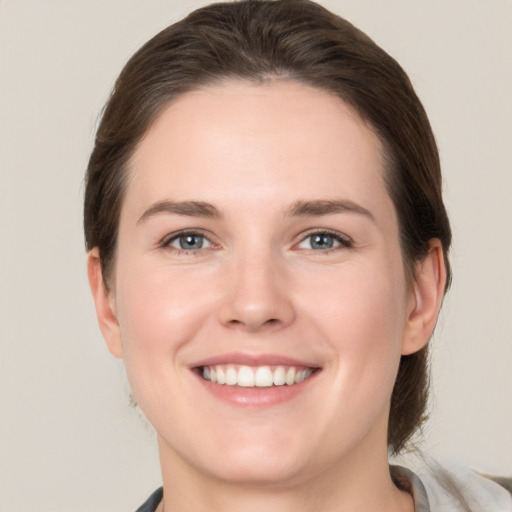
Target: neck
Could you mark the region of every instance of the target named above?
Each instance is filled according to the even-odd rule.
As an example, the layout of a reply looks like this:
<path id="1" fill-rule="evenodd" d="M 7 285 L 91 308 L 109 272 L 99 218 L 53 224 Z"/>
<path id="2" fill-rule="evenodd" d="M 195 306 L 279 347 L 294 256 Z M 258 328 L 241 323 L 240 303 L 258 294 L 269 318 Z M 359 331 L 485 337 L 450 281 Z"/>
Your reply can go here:
<path id="1" fill-rule="evenodd" d="M 259 512 L 263 510 L 270 512 L 362 512 L 378 510 L 382 512 L 413 512 L 414 508 L 411 496 L 395 487 L 390 476 L 386 452 L 380 457 L 371 459 L 345 460 L 341 463 L 334 464 L 308 477 L 297 477 L 270 485 L 228 481 L 213 477 L 190 466 L 168 453 L 159 439 L 164 489 L 164 503 L 166 512 L 183 512 L 191 510 L 198 512 Z"/>

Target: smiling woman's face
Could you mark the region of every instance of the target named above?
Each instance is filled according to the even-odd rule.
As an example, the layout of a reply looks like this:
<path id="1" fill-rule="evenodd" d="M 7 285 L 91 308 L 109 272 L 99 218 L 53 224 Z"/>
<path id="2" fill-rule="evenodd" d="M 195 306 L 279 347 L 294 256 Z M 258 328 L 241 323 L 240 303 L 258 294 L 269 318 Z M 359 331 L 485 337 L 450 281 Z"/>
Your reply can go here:
<path id="1" fill-rule="evenodd" d="M 414 351 L 410 323 L 417 307 L 415 289 L 406 283 L 395 210 L 385 187 L 380 141 L 364 122 L 340 99 L 314 88 L 288 81 L 275 81 L 264 85 L 230 82 L 184 94 L 164 110 L 139 145 L 129 165 L 129 181 L 121 215 L 113 286 L 100 309 L 100 322 L 111 351 L 124 360 L 135 398 L 157 431 L 164 466 L 235 481 L 270 482 L 299 482 L 328 470 L 386 456 L 386 433 L 391 393 L 401 354 Z"/>

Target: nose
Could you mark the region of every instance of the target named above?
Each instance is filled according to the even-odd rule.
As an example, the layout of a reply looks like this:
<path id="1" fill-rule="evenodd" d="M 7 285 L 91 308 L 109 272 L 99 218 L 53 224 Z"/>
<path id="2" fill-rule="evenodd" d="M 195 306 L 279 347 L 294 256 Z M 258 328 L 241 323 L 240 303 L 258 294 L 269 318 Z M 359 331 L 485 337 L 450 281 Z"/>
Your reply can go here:
<path id="1" fill-rule="evenodd" d="M 292 323 L 296 317 L 291 296 L 291 291 L 283 264 L 269 254 L 253 254 L 239 255 L 232 265 L 232 270 L 229 274 L 230 284 L 226 287 L 228 291 L 219 309 L 220 322 L 226 327 L 242 329 L 249 332 L 273 331 L 283 329 Z"/>

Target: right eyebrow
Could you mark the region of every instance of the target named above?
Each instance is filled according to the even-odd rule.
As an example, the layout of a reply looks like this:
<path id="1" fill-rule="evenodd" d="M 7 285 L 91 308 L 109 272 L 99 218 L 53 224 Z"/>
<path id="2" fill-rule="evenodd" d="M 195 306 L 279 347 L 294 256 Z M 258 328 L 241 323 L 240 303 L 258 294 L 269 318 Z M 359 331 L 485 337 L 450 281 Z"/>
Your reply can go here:
<path id="1" fill-rule="evenodd" d="M 143 223 L 148 219 L 159 214 L 171 214 L 195 217 L 217 218 L 221 218 L 222 214 L 216 207 L 209 203 L 201 201 L 188 201 L 178 202 L 165 200 L 154 203 L 146 210 L 144 212 L 138 220 L 137 224 Z"/>

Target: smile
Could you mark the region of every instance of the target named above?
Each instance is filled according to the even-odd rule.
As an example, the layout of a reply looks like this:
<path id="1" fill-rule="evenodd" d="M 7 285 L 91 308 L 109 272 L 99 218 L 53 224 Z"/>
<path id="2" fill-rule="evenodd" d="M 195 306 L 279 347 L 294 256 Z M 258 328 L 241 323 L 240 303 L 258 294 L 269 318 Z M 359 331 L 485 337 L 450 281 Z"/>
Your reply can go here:
<path id="1" fill-rule="evenodd" d="M 280 365 L 275 367 L 267 366 L 261 366 L 253 367 L 245 365 L 238 366 L 234 365 L 214 365 L 210 366 L 203 366 L 201 375 L 203 379 L 215 383 L 230 386 L 235 386 L 247 388 L 252 388 L 257 387 L 266 388 L 274 386 L 289 386 L 300 383 L 308 379 L 314 373 L 314 369 L 310 368 L 291 366 L 284 366 Z"/>

